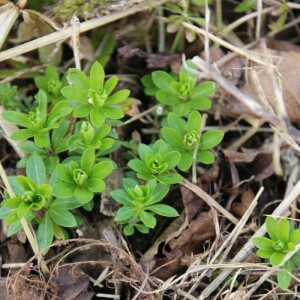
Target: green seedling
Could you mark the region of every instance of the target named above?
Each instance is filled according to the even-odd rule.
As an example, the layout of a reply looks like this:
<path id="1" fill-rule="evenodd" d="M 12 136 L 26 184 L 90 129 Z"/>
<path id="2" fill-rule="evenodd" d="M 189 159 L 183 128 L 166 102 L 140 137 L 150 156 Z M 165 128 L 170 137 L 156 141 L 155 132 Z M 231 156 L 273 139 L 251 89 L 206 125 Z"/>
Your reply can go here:
<path id="1" fill-rule="evenodd" d="M 180 116 L 185 116 L 194 110 L 205 110 L 211 108 L 212 102 L 208 97 L 214 94 L 217 86 L 216 83 L 208 81 L 200 84 L 197 84 L 196 76 L 188 73 L 183 67 L 180 72 L 179 77 L 170 75 L 169 73 L 162 71 L 156 71 L 151 74 L 151 77 L 147 76 L 142 79 L 142 82 L 146 88 L 146 93 L 149 95 L 154 95 L 159 102 L 164 104 L 175 113 Z"/>
<path id="2" fill-rule="evenodd" d="M 26 167 L 26 172 L 27 176 L 10 177 L 10 182 L 16 196 L 10 198 L 5 192 L 5 198 L 0 209 L 0 218 L 5 220 L 9 227 L 8 234 L 9 236 L 16 233 L 22 228 L 21 219 L 24 218 L 29 222 L 33 222 L 34 224 L 38 224 L 37 237 L 40 249 L 44 249 L 52 243 L 54 236 L 58 238 L 63 239 L 67 237 L 63 227 L 73 227 L 77 226 L 77 222 L 74 216 L 69 210 L 82 206 L 82 203 L 73 198 L 63 199 L 56 199 L 53 195 L 53 191 L 51 185 L 47 183 L 46 170 L 43 160 L 37 153 L 33 153 L 29 158 Z"/>
<path id="3" fill-rule="evenodd" d="M 57 69 L 53 66 L 52 65 L 48 65 L 45 71 L 45 75 L 43 76 L 36 76 L 34 77 L 35 85 L 36 85 L 38 89 L 42 89 L 47 95 L 47 99 L 49 103 L 51 103 L 55 104 L 63 100 L 64 100 L 64 98 L 61 93 L 61 91 L 62 87 L 67 85 L 67 82 L 65 78 L 60 79 Z"/>
<path id="4" fill-rule="evenodd" d="M 69 138 L 68 143 L 69 151 L 73 151 L 79 148 L 84 150 L 92 148 L 92 149 L 104 151 L 112 147 L 114 143 L 114 139 L 106 137 L 111 131 L 111 126 L 108 124 L 103 124 L 100 128 L 96 129 L 87 121 L 82 121 L 80 127 L 79 134 L 74 134 Z"/>
<path id="5" fill-rule="evenodd" d="M 117 92 L 111 95 L 118 82 L 118 76 L 113 76 L 104 83 L 105 74 L 102 66 L 96 61 L 91 68 L 90 73 L 90 79 L 81 71 L 77 69 L 69 69 L 68 73 L 68 77 L 72 84 L 72 86 L 64 87 L 61 92 L 66 98 L 75 102 L 79 103 L 74 110 L 73 116 L 77 118 L 81 118 L 89 116 L 92 124 L 99 127 L 104 123 L 106 118 L 115 119 L 123 118 L 124 114 L 119 103 L 126 99 L 129 95 L 131 91 L 124 89 Z"/>
<path id="6" fill-rule="evenodd" d="M 113 166 L 111 161 L 103 161 L 95 164 L 95 154 L 93 149 L 89 149 L 84 151 L 81 157 L 81 161 L 80 165 L 73 161 L 66 164 L 61 164 L 57 165 L 56 170 L 57 175 L 61 180 L 57 183 L 56 183 L 53 189 L 54 195 L 59 198 L 65 198 L 74 197 L 82 203 L 84 204 L 92 200 L 95 193 L 99 193 L 103 191 L 106 187 L 103 179 L 111 173 Z"/>
<path id="7" fill-rule="evenodd" d="M 141 143 L 138 148 L 138 151 L 140 159 L 133 159 L 129 161 L 128 166 L 133 170 L 137 172 L 137 177 L 144 180 L 156 179 L 158 181 L 164 184 L 173 184 L 180 183 L 182 179 L 181 175 L 173 172 L 172 170 L 176 167 L 180 160 L 180 153 L 177 151 L 170 151 L 168 147 L 164 141 L 159 140 L 154 143 L 152 147 Z"/>
<path id="8" fill-rule="evenodd" d="M 60 123 L 72 110 L 69 105 L 68 101 L 62 101 L 54 105 L 51 111 L 48 114 L 47 105 L 47 98 L 46 93 L 42 90 L 40 90 L 36 97 L 38 103 L 38 107 L 31 111 L 27 114 L 19 112 L 9 111 L 3 112 L 2 117 L 7 121 L 26 129 L 20 129 L 15 132 L 10 137 L 15 140 L 24 140 L 33 137 L 35 144 L 39 147 L 50 147 L 50 137 L 49 132 L 51 129 L 58 128 Z"/>
<path id="9" fill-rule="evenodd" d="M 187 123 L 184 119 L 177 116 L 173 113 L 169 113 L 167 119 L 168 127 L 162 128 L 161 133 L 163 138 L 169 146 L 169 148 L 179 152 L 181 155 L 178 167 L 181 171 L 187 171 L 192 165 L 195 148 L 198 147 L 196 155 L 196 161 L 206 164 L 210 164 L 214 162 L 215 156 L 210 150 L 222 141 L 224 134 L 221 130 L 210 130 L 200 135 L 201 124 L 202 120 L 200 112 L 193 111 L 189 116 Z"/>
<path id="10" fill-rule="evenodd" d="M 300 229 L 294 229 L 292 224 L 286 219 L 282 219 L 278 222 L 271 216 L 267 217 L 265 222 L 266 224 L 268 234 L 270 238 L 262 237 L 253 238 L 252 241 L 254 245 L 258 248 L 257 255 L 262 258 L 269 259 L 272 266 L 276 266 L 280 265 L 285 258 L 286 254 L 294 250 L 296 245 L 300 242 Z M 284 270 L 277 273 L 277 280 L 279 285 L 281 289 L 286 290 L 289 285 L 291 280 L 291 276 L 286 272 L 293 272 L 300 267 L 300 253 L 298 252 L 287 261 L 282 268 Z"/>
<path id="11" fill-rule="evenodd" d="M 20 144 L 20 147 L 24 152 L 30 154 L 18 161 L 18 167 L 23 168 L 21 167 L 26 167 L 27 162 L 30 157 L 33 153 L 37 153 L 44 161 L 46 167 L 46 171 L 51 175 L 55 170 L 56 165 L 59 164 L 60 160 L 59 154 L 64 152 L 68 150 L 67 138 L 65 137 L 70 126 L 70 121 L 62 121 L 58 127 L 53 130 L 50 136 L 50 145 L 45 148 L 38 147 L 33 141 L 26 140 Z"/>
<path id="12" fill-rule="evenodd" d="M 118 202 L 122 204 L 122 206 L 117 212 L 115 220 L 117 222 L 124 225 L 123 231 L 125 235 L 129 236 L 134 234 L 135 228 L 142 233 L 149 233 L 149 228 L 153 229 L 156 225 L 157 222 L 154 214 L 169 217 L 177 217 L 178 213 L 175 209 L 168 205 L 158 203 L 165 197 L 169 190 L 169 186 L 158 183 L 153 179 L 148 181 L 146 185 L 141 185 L 134 179 L 127 178 L 123 180 L 124 184 L 123 183 L 124 188 L 115 190 L 111 192 L 111 196 Z"/>

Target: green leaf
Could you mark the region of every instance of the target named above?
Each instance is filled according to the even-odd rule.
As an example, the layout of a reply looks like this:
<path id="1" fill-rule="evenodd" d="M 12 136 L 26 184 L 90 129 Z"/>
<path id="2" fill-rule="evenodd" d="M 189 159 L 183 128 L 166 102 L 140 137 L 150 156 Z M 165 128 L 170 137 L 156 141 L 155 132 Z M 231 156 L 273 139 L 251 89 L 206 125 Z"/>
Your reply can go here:
<path id="1" fill-rule="evenodd" d="M 193 111 L 190 115 L 188 119 L 187 126 L 187 132 L 195 131 L 198 135 L 199 134 L 201 126 L 202 118 L 200 113 L 196 111 Z"/>
<path id="2" fill-rule="evenodd" d="M 96 61 L 92 66 L 90 72 L 90 85 L 92 89 L 97 90 L 101 90 L 103 86 L 104 80 L 105 75 L 104 70 L 100 63 Z"/>
<path id="3" fill-rule="evenodd" d="M 162 90 L 160 90 L 156 92 L 155 96 L 158 101 L 164 104 L 169 105 L 174 105 L 179 102 L 179 101 L 175 93 L 173 92 Z"/>
<path id="4" fill-rule="evenodd" d="M 258 248 L 264 251 L 274 251 L 273 246 L 273 242 L 272 240 L 265 237 L 257 237 L 252 239 L 252 243 Z"/>
<path id="5" fill-rule="evenodd" d="M 54 208 L 51 207 L 48 213 L 52 220 L 57 224 L 64 227 L 73 227 L 77 226 L 77 223 L 75 218 L 73 214 L 66 210 L 58 210 Z"/>
<path id="6" fill-rule="evenodd" d="M 123 101 L 129 97 L 131 91 L 123 89 L 125 90 L 122 90 L 118 91 L 108 98 L 105 102 L 105 106 L 112 105 L 119 103 Z"/>
<path id="7" fill-rule="evenodd" d="M 82 203 L 75 198 L 73 197 L 69 198 L 67 198 L 57 199 L 53 201 L 50 207 L 58 211 L 61 210 L 69 210 L 83 206 L 82 205 Z"/>
<path id="8" fill-rule="evenodd" d="M 70 100 L 77 102 L 83 103 L 87 103 L 88 98 L 87 91 L 77 86 L 68 86 L 63 88 L 62 88 L 61 92 L 63 96 Z"/>
<path id="9" fill-rule="evenodd" d="M 67 164 L 60 164 L 58 165 L 57 165 L 55 170 L 58 177 L 62 180 L 68 183 L 74 183 L 72 172 L 71 173 L 70 166 Z"/>
<path id="10" fill-rule="evenodd" d="M 190 101 L 185 103 L 181 103 L 181 102 L 176 104 L 173 108 L 174 113 L 175 113 L 179 116 L 186 116 L 191 110 L 191 105 Z"/>
<path id="11" fill-rule="evenodd" d="M 53 240 L 53 234 L 54 236 L 53 228 L 53 224 L 51 218 L 50 218 L 48 213 L 46 213 L 42 221 L 39 225 L 37 232 L 37 237 L 39 248 L 40 250 L 44 249 L 49 246 L 50 246 Z M 49 248 L 43 252 L 44 255 L 48 252 Z"/>
<path id="12" fill-rule="evenodd" d="M 106 186 L 103 180 L 98 178 L 90 178 L 92 179 L 88 179 L 87 184 L 87 189 L 94 193 L 99 193 L 103 191 L 106 187 Z"/>
<path id="13" fill-rule="evenodd" d="M 45 147 L 50 146 L 49 133 L 50 132 L 43 132 L 45 133 L 39 132 L 41 133 L 35 133 L 34 136 L 34 142 L 35 142 L 37 146 L 41 147 Z"/>
<path id="14" fill-rule="evenodd" d="M 150 228 L 154 228 L 156 225 L 156 218 L 152 215 L 154 214 L 144 211 L 142 211 L 139 216 L 141 221 L 143 222 L 143 224 Z"/>
<path id="15" fill-rule="evenodd" d="M 22 175 L 17 177 L 17 180 L 19 184 L 22 188 L 24 190 L 36 190 L 38 187 L 36 183 L 35 184 L 34 180 L 28 177 L 24 176 L 23 177 Z M 22 193 L 23 195 L 23 192 Z"/>
<path id="16" fill-rule="evenodd" d="M 104 89 L 108 95 L 110 95 L 112 91 L 113 91 L 116 86 L 118 82 L 118 78 L 117 76 L 113 76 L 111 77 L 106 81 L 104 85 Z"/>
<path id="17" fill-rule="evenodd" d="M 182 147 L 182 139 L 183 139 L 179 132 L 172 128 L 168 127 L 166 128 L 162 128 L 161 130 L 161 134 L 164 139 L 166 142 L 167 143 L 172 146 L 172 149 L 177 148 L 181 149 Z"/>
<path id="18" fill-rule="evenodd" d="M 90 116 L 92 124 L 98 127 L 102 126 L 105 120 L 105 115 L 103 111 L 103 107 L 102 109 L 98 109 L 92 108 L 90 112 Z"/>
<path id="19" fill-rule="evenodd" d="M 9 208 L 4 205 L 1 207 L 0 208 L 0 219 L 5 219 L 13 210 Z"/>
<path id="20" fill-rule="evenodd" d="M 148 234 L 149 232 L 149 228 L 146 226 L 142 224 L 135 224 L 134 227 L 140 232 L 144 234 Z"/>
<path id="21" fill-rule="evenodd" d="M 278 240 L 280 240 L 286 243 L 289 241 L 289 237 L 290 227 L 289 221 L 286 219 L 281 219 L 278 224 L 277 227 L 277 234 Z"/>
<path id="22" fill-rule="evenodd" d="M 193 153 L 189 152 L 181 152 L 181 157 L 180 161 L 177 166 L 181 171 L 187 171 L 192 165 L 193 157 Z"/>
<path id="23" fill-rule="evenodd" d="M 80 118 L 85 117 L 90 113 L 93 107 L 91 106 L 93 105 L 91 105 L 87 103 L 88 104 L 83 104 L 78 106 L 73 112 L 73 116 L 76 117 Z"/>
<path id="24" fill-rule="evenodd" d="M 197 100 L 197 101 L 201 102 L 201 99 L 204 99 L 214 94 L 216 90 L 217 86 L 218 85 L 214 82 L 210 81 L 207 81 L 200 84 L 195 87 L 192 93 L 192 98 L 198 99 Z"/>
<path id="25" fill-rule="evenodd" d="M 152 78 L 153 82 L 156 86 L 157 87 L 162 90 L 171 91 L 173 90 L 171 86 L 171 83 L 175 81 L 173 77 L 167 73 L 163 71 L 154 71 L 156 72 L 152 72 Z"/>
<path id="26" fill-rule="evenodd" d="M 202 98 L 204 99 L 199 100 L 196 98 L 191 98 L 190 100 L 190 104 L 192 108 L 192 109 L 197 110 L 205 110 L 210 109 L 212 105 L 212 101 L 211 100 L 207 98 Z"/>
<path id="27" fill-rule="evenodd" d="M 73 85 L 83 89 L 86 90 L 90 87 L 89 79 L 88 78 L 83 72 L 76 68 L 70 68 L 68 72 L 68 76 Z"/>
<path id="28" fill-rule="evenodd" d="M 273 253 L 273 251 L 265 251 L 260 249 L 258 250 L 257 251 L 257 256 L 261 258 L 268 259 L 270 258 Z"/>
<path id="29" fill-rule="evenodd" d="M 132 178 L 124 178 L 123 181 L 123 186 L 125 191 L 130 194 L 129 191 L 129 189 L 131 189 L 135 187 L 137 185 L 139 185 L 139 182 L 136 180 Z"/>
<path id="30" fill-rule="evenodd" d="M 95 165 L 92 169 L 91 173 L 90 174 L 90 178 L 98 178 L 103 179 L 108 176 L 111 172 L 113 168 L 113 165 L 111 161 L 103 161 L 96 164 Z"/>
<path id="31" fill-rule="evenodd" d="M 131 207 L 130 207 L 125 206 L 118 209 L 117 214 L 115 220 L 117 222 L 121 222 L 129 219 L 135 214 L 136 210 L 135 208 Z"/>
<path id="32" fill-rule="evenodd" d="M 74 190 L 76 186 L 75 183 L 59 182 L 58 183 L 57 182 L 53 188 L 53 194 L 58 198 L 69 198 L 73 196 L 74 194 Z"/>
<path id="33" fill-rule="evenodd" d="M 126 224 L 128 225 L 124 226 L 123 231 L 126 236 L 130 236 L 134 234 L 134 227 L 130 224 Z"/>
<path id="34" fill-rule="evenodd" d="M 133 170 L 139 173 L 144 174 L 142 173 L 149 174 L 150 174 L 150 172 L 145 163 L 142 161 L 138 159 L 133 159 L 128 162 L 128 166 Z"/>
<path id="35" fill-rule="evenodd" d="M 170 170 L 174 168 L 179 162 L 181 157 L 180 153 L 177 151 L 171 151 L 164 155 L 162 160 L 168 164 L 168 166 L 166 170 Z"/>
<path id="36" fill-rule="evenodd" d="M 16 131 L 10 136 L 12 138 L 10 139 L 17 140 L 22 140 L 30 138 L 33 136 L 34 136 L 34 131 L 30 129 L 20 129 Z"/>
<path id="37" fill-rule="evenodd" d="M 180 174 L 174 173 L 166 173 L 164 174 L 160 174 L 155 176 L 156 179 L 160 182 L 167 185 L 181 183 L 183 179 L 183 178 Z"/>
<path id="38" fill-rule="evenodd" d="M 224 136 L 224 134 L 222 131 L 218 130 L 210 130 L 206 132 L 205 132 L 201 137 L 199 145 L 199 150 L 205 150 L 210 149 L 214 147 L 219 144 L 222 140 Z"/>
<path id="39" fill-rule="evenodd" d="M 95 153 L 93 149 L 88 149 L 83 152 L 81 159 L 81 169 L 87 173 L 88 174 L 90 174 L 92 170 L 93 165 L 95 161 Z"/>
<path id="40" fill-rule="evenodd" d="M 150 96 L 154 96 L 158 89 L 153 82 L 152 77 L 151 75 L 146 75 L 142 77 L 141 80 L 142 83 L 145 88 L 144 90 L 145 94 Z"/>
<path id="41" fill-rule="evenodd" d="M 114 200 L 126 206 L 133 206 L 133 203 L 131 198 L 128 193 L 127 193 L 122 189 L 118 189 L 111 192 L 110 193 L 110 194 Z"/>
<path id="42" fill-rule="evenodd" d="M 11 210 L 12 209 L 17 209 L 21 203 L 22 201 L 22 200 L 21 196 L 15 196 L 17 197 L 13 197 L 6 200 L 4 202 L 5 207 Z"/>
<path id="43" fill-rule="evenodd" d="M 154 153 L 152 149 L 152 148 L 145 144 L 141 143 L 140 143 L 138 147 L 138 151 L 139 155 L 142 160 L 145 160 L 145 155 L 149 153 L 153 155 Z"/>
<path id="44" fill-rule="evenodd" d="M 186 130 L 187 123 L 186 122 L 184 119 L 176 115 L 175 113 L 171 112 L 169 112 L 167 117 L 168 125 L 172 128 L 179 132 L 182 137 L 185 134 Z"/>
<path id="45" fill-rule="evenodd" d="M 240 13 L 245 12 L 252 8 L 256 3 L 256 0 L 245 0 L 237 6 L 234 10 L 235 12 L 239 12 Z"/>
<path id="46" fill-rule="evenodd" d="M 276 266 L 280 264 L 284 258 L 286 254 L 282 252 L 273 252 L 273 253 L 270 258 L 270 262 L 272 266 Z"/>
<path id="47" fill-rule="evenodd" d="M 22 201 L 18 207 L 17 212 L 17 216 L 20 220 L 22 218 L 28 213 L 32 206 L 33 205 L 24 201 Z"/>
<path id="48" fill-rule="evenodd" d="M 74 194 L 75 198 L 81 202 L 84 203 L 86 203 L 92 200 L 94 195 L 95 194 L 86 188 L 84 188 L 77 186 L 75 189 Z"/>
<path id="49" fill-rule="evenodd" d="M 102 111 L 108 118 L 115 119 L 119 119 L 123 117 L 124 115 L 124 113 L 121 107 L 114 107 L 110 106 L 108 107 L 104 106 L 103 108 L 102 106 Z"/>
<path id="50" fill-rule="evenodd" d="M 268 233 L 270 237 L 273 241 L 277 241 L 278 240 L 277 231 L 277 223 L 275 219 L 273 217 L 269 216 L 268 216 L 265 221 L 266 226 L 267 230 Z"/>
<path id="51" fill-rule="evenodd" d="M 175 217 L 179 216 L 178 212 L 172 207 L 168 205 L 162 204 L 154 204 L 156 205 L 147 206 L 146 208 L 151 211 L 162 216 L 169 217 Z"/>
<path id="52" fill-rule="evenodd" d="M 277 279 L 279 286 L 282 290 L 287 290 L 291 281 L 291 277 L 287 272 L 292 272 L 291 271 L 290 265 L 289 261 L 287 262 L 286 262 L 283 268 L 286 271 L 282 271 L 277 272 Z"/>
<path id="53" fill-rule="evenodd" d="M 29 127 L 28 115 L 27 115 L 23 113 L 10 111 L 6 111 L 1 114 L 1 117 L 5 120 L 16 125 L 27 128 Z"/>
<path id="54" fill-rule="evenodd" d="M 297 244 L 300 242 L 300 229 L 296 229 L 295 231 L 294 229 L 290 235 L 289 241 L 294 244 L 296 245 Z"/>
<path id="55" fill-rule="evenodd" d="M 31 156 L 29 158 L 27 162 L 26 168 L 26 172 L 27 176 L 31 178 L 35 181 L 37 185 L 40 185 L 46 182 L 46 170 L 44 162 L 42 158 L 35 152 L 33 152 Z"/>
<path id="56" fill-rule="evenodd" d="M 168 194 L 170 186 L 168 185 L 163 184 L 159 183 L 160 184 L 157 184 L 156 188 L 153 194 L 152 200 L 148 201 L 147 204 L 147 205 L 151 205 L 159 202 Z"/>

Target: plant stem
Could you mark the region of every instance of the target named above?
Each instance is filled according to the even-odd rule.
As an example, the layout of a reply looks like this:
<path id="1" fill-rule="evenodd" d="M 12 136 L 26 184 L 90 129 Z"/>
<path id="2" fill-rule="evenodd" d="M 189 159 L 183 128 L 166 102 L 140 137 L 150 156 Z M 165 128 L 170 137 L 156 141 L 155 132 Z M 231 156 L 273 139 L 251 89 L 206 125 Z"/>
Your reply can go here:
<path id="1" fill-rule="evenodd" d="M 165 24 L 163 20 L 161 19 L 159 19 L 158 22 L 158 52 L 162 53 L 163 52 L 165 51 Z M 159 6 L 157 9 L 158 15 L 161 17 L 163 17 L 163 10 L 162 6 Z"/>
<path id="2" fill-rule="evenodd" d="M 216 14 L 216 24 L 218 31 L 221 31 L 223 27 L 222 16 L 222 0 L 216 0 L 215 6 Z"/>
<path id="3" fill-rule="evenodd" d="M 184 27 L 180 27 L 180 28 L 177 32 L 171 47 L 171 52 L 175 53 L 179 48 L 179 46 L 181 42 L 183 33 L 184 33 Z"/>

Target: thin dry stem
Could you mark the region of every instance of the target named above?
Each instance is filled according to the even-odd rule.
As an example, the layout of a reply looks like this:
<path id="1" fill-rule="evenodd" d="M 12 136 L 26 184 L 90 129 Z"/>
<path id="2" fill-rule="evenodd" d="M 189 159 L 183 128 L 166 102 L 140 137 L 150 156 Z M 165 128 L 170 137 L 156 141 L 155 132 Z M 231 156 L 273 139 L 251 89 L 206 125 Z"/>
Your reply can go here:
<path id="1" fill-rule="evenodd" d="M 193 192 L 197 195 L 210 206 L 214 207 L 220 213 L 234 224 L 238 224 L 239 220 L 236 218 L 230 213 L 225 209 L 218 203 L 212 197 L 199 187 L 188 181 L 185 178 L 181 184 Z"/>
<path id="2" fill-rule="evenodd" d="M 0 62 L 23 54 L 41 47 L 49 45 L 69 38 L 72 36 L 72 27 L 68 27 L 68 28 L 58 31 L 34 40 L 20 45 L 2 52 L 0 54 Z M 80 33 L 84 32 L 106 25 L 115 21 L 143 11 L 149 10 L 149 5 L 146 3 L 142 3 L 128 9 L 124 10 L 114 13 L 90 20 L 81 23 L 80 29 Z M 169 0 L 159 0 L 157 1 L 153 0 L 151 3 L 153 8 L 159 6 L 168 1 Z"/>
<path id="3" fill-rule="evenodd" d="M 300 179 L 290 192 L 282 201 L 277 208 L 273 211 L 272 216 L 277 219 L 278 217 L 283 215 L 288 210 L 295 199 L 299 196 L 300 192 Z M 225 268 L 223 272 L 216 278 L 212 281 L 208 287 L 204 289 L 199 299 L 200 300 L 209 299 L 209 297 L 222 283 L 230 274 L 232 270 Z M 250 239 L 232 260 L 231 263 L 238 263 L 245 259 L 248 254 L 255 247 Z M 266 227 L 264 223 L 257 231 L 252 237 L 259 237 L 263 236 L 266 232 Z"/>

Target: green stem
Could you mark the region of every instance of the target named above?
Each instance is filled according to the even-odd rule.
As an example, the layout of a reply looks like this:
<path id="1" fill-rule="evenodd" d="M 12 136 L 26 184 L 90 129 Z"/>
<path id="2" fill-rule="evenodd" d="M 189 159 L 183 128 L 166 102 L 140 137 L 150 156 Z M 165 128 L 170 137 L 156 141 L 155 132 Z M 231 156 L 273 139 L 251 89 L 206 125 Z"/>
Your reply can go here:
<path id="1" fill-rule="evenodd" d="M 180 27 L 180 28 L 177 32 L 171 47 L 171 52 L 175 53 L 176 51 L 177 50 L 178 50 L 181 43 L 183 34 L 185 29 L 184 27 Z"/>
<path id="2" fill-rule="evenodd" d="M 216 6 L 215 4 L 216 14 L 216 24 L 218 31 L 221 31 L 223 27 L 222 16 L 222 0 L 216 0 Z"/>

